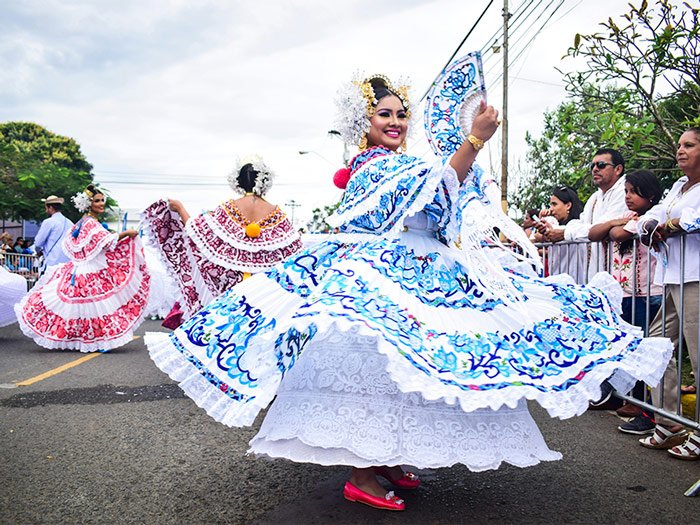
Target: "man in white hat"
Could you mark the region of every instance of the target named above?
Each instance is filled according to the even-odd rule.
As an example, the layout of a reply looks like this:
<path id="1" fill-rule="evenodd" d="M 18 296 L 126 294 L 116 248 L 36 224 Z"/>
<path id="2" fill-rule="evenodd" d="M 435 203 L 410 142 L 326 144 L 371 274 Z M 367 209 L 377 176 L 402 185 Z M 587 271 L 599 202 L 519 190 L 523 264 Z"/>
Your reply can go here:
<path id="1" fill-rule="evenodd" d="M 68 262 L 68 258 L 64 253 L 61 246 L 63 238 L 68 234 L 73 225 L 72 221 L 65 217 L 61 211 L 64 199 L 55 195 L 51 195 L 43 200 L 45 206 L 45 210 L 49 217 L 43 221 L 38 232 L 35 237 L 34 241 L 34 245 L 38 253 L 43 253 L 43 261 L 41 271 L 43 273 L 50 267 L 61 263 Z"/>

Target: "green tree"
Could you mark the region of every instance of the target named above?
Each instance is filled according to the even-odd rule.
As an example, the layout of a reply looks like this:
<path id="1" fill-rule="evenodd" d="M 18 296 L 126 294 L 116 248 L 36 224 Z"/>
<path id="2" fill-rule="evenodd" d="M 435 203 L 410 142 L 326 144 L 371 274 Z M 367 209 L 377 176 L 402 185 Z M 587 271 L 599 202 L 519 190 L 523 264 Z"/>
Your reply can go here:
<path id="1" fill-rule="evenodd" d="M 649 160 L 664 160 L 675 157 L 676 142 L 684 127 L 700 123 L 700 38 L 699 9 L 684 1 L 680 7 L 667 0 L 658 0 L 650 9 L 647 1 L 643 0 L 638 7 L 628 3 L 630 11 L 620 16 L 616 21 L 611 18 L 600 24 L 606 32 L 587 35 L 575 35 L 573 47 L 568 50 L 567 57 L 584 57 L 587 65 L 586 70 L 565 75 L 569 91 L 573 94 L 587 94 L 587 98 L 596 97 L 610 83 L 635 91 L 639 98 L 639 104 L 658 129 L 658 138 L 664 140 L 651 149 L 655 155 L 648 155 Z M 664 101 L 680 94 L 685 97 L 688 105 L 673 115 L 664 109 Z M 589 86 L 593 88 L 592 92 L 585 93 L 583 89 Z"/>
<path id="2" fill-rule="evenodd" d="M 327 232 L 331 229 L 326 220 L 329 216 L 333 214 L 340 204 L 339 202 L 332 205 L 328 205 L 321 208 L 315 208 L 312 212 L 312 219 L 307 224 L 307 230 L 311 233 L 318 233 Z"/>
<path id="3" fill-rule="evenodd" d="M 597 147 L 610 147 L 620 150 L 625 158 L 627 169 L 647 168 L 656 171 L 664 187 L 669 187 L 678 174 L 675 168 L 675 151 L 677 138 L 685 127 L 700 124 L 700 105 L 698 41 L 698 10 L 685 3 L 679 8 L 664 0 L 657 2 L 651 10 L 645 0 L 637 7 L 631 4 L 629 13 L 623 14 L 617 22 L 611 18 L 601 24 L 607 32 L 576 36 L 566 56 L 586 58 L 586 69 L 564 75 L 569 98 L 552 112 L 545 113 L 544 133 L 537 139 L 527 133 L 527 160 L 531 167 L 530 176 L 522 179 L 512 203 L 520 209 L 539 206 L 547 201 L 552 187 L 563 183 L 574 187 L 584 201 L 593 192 L 588 165 Z"/>
<path id="4" fill-rule="evenodd" d="M 22 219 L 40 221 L 45 218 L 44 208 L 41 198 L 54 194 L 65 198 L 64 214 L 74 220 L 79 219 L 80 213 L 71 206 L 70 197 L 83 189 L 93 181 L 92 166 L 85 158 L 75 140 L 52 133 L 38 124 L 25 122 L 9 122 L 0 124 L 0 218 L 18 220 Z"/>

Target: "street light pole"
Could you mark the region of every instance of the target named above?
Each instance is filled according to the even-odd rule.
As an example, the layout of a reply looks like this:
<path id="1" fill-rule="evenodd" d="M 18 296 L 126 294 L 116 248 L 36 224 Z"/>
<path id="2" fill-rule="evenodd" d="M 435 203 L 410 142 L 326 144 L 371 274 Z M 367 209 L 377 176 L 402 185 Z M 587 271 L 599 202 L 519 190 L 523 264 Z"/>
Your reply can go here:
<path id="1" fill-rule="evenodd" d="M 343 140 L 344 151 L 343 152 L 343 162 L 346 167 L 349 165 L 350 160 L 350 156 L 348 146 Z M 330 135 L 335 136 L 342 140 L 341 134 L 339 131 L 335 130 L 329 130 L 328 133 Z"/>
<path id="2" fill-rule="evenodd" d="M 316 155 L 326 162 L 332 166 L 335 166 L 331 161 L 316 151 L 314 150 L 302 150 L 298 151 L 299 155 L 303 155 L 312 154 Z"/>

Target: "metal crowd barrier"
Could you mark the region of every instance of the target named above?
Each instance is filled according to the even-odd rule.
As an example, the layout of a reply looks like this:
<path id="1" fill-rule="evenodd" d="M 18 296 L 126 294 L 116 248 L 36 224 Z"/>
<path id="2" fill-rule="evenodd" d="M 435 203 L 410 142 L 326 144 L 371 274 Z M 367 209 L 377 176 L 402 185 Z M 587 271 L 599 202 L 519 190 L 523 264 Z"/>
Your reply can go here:
<path id="1" fill-rule="evenodd" d="M 686 301 L 694 299 L 687 296 L 687 291 L 698 279 L 685 283 L 686 271 L 693 266 L 700 267 L 700 254 L 696 260 L 691 260 L 687 249 L 689 236 L 698 236 L 700 232 L 684 233 L 677 234 L 680 249 L 679 279 L 680 283 L 680 307 L 678 312 L 679 334 L 676 354 L 678 390 L 677 395 L 678 401 L 675 412 L 663 410 L 663 379 L 659 388 L 661 399 L 650 399 L 649 389 L 645 388 L 644 400 L 637 399 L 626 393 L 614 392 L 615 396 L 644 410 L 653 412 L 693 430 L 696 434 L 700 434 L 700 370 L 694 370 L 695 394 L 683 394 L 681 389 L 683 376 L 684 356 L 694 352 L 696 357 L 696 363 L 700 361 L 700 347 L 689 348 L 684 339 L 683 327 L 687 317 L 686 311 Z M 583 284 L 598 271 L 610 271 L 613 266 L 613 242 L 578 242 L 536 243 L 542 255 L 546 275 L 554 275 L 564 273 L 571 275 L 577 283 Z M 630 255 L 632 259 L 631 274 L 635 280 L 632 287 L 632 304 L 637 297 L 636 277 L 640 269 L 637 254 L 640 241 L 635 237 Z M 631 323 L 643 327 L 644 335 L 648 335 L 650 325 L 653 320 L 650 314 L 651 303 L 646 300 L 646 309 L 643 321 L 636 319 L 636 308 L 631 308 Z M 646 257 L 646 282 L 642 283 L 643 296 L 650 296 L 654 273 L 651 269 L 652 256 Z M 657 314 L 663 319 L 662 336 L 665 336 L 667 314 L 666 310 L 667 288 L 664 284 L 661 296 L 661 306 Z M 700 494 L 700 480 L 686 491 L 685 496 L 695 496 Z M 700 302 L 700 286 L 694 300 L 696 305 Z M 642 245 L 641 250 L 648 249 Z"/>
<path id="2" fill-rule="evenodd" d="M 0 264 L 9 271 L 23 276 L 27 281 L 27 285 L 28 291 L 36 282 L 40 275 L 40 267 L 41 260 L 40 256 L 33 254 L 26 254 L 10 252 L 0 252 Z"/>

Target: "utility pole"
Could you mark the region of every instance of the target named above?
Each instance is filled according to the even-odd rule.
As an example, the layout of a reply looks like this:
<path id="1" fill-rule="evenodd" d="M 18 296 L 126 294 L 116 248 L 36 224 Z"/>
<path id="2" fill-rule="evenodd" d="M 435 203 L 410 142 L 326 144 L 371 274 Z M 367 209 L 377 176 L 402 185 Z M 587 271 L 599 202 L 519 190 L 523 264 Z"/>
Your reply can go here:
<path id="1" fill-rule="evenodd" d="M 502 132 L 501 189 L 502 209 L 506 214 L 508 206 L 507 200 L 508 180 L 508 73 L 509 51 L 508 34 L 510 14 L 508 8 L 508 0 L 504 0 L 503 11 L 503 100 L 501 126 Z"/>
<path id="2" fill-rule="evenodd" d="M 291 208 L 291 220 L 292 226 L 296 227 L 295 226 L 295 222 L 294 218 L 295 212 L 295 208 L 302 206 L 295 201 L 293 199 L 286 203 L 286 207 L 287 206 Z"/>

